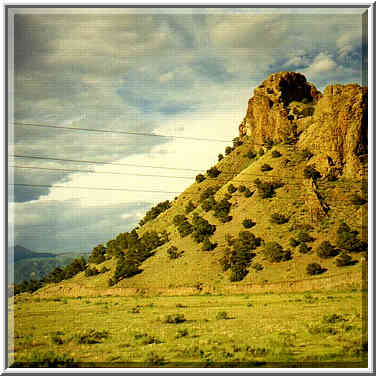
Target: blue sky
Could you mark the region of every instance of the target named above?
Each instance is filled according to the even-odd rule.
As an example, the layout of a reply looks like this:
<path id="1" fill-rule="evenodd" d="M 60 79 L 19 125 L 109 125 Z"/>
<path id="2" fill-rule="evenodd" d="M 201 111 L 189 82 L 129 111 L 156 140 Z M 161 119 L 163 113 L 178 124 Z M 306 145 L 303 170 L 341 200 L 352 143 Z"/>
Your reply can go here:
<path id="1" fill-rule="evenodd" d="M 14 50 L 14 85 L 11 97 L 14 107 L 9 120 L 74 127 L 116 130 L 230 140 L 226 143 L 214 142 L 196 143 L 163 138 L 102 134 L 10 125 L 10 164 L 27 166 L 72 169 L 90 167 L 82 164 L 12 158 L 12 154 L 127 163 L 182 168 L 178 175 L 195 176 L 182 169 L 189 168 L 206 170 L 236 135 L 254 87 L 258 86 L 268 74 L 280 71 L 299 71 L 321 90 L 331 83 L 361 83 L 362 61 L 362 10 L 300 11 L 224 10 L 146 11 L 126 10 L 54 11 L 44 14 L 37 10 L 18 10 L 14 17 L 14 33 L 10 45 Z M 171 199 L 175 195 L 115 193 L 75 190 L 73 186 L 112 187 L 180 191 L 190 184 L 190 179 L 145 178 L 106 176 L 103 172 L 150 173 L 150 169 L 92 166 L 96 173 L 51 172 L 28 169 L 10 169 L 10 180 L 17 183 L 45 185 L 64 185 L 67 189 L 17 187 L 14 193 L 10 190 L 10 204 L 11 241 L 31 249 L 86 250 L 134 226 L 148 207 L 162 200 Z M 154 170 L 165 176 L 166 170 Z"/>

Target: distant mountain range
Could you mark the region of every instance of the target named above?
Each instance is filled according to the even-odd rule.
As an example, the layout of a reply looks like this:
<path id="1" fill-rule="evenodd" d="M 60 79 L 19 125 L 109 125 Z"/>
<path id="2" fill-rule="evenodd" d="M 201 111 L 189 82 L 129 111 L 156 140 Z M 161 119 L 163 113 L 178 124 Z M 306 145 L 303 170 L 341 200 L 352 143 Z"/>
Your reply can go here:
<path id="1" fill-rule="evenodd" d="M 14 263 L 12 266 L 11 263 L 10 256 L 8 259 L 9 283 L 19 283 L 25 280 L 40 279 L 57 267 L 62 267 L 71 263 L 74 258 L 77 258 L 82 256 L 87 260 L 89 252 L 66 252 L 61 254 L 57 254 L 49 252 L 35 252 L 16 244 L 13 249 L 14 251 Z M 10 247 L 9 252 L 13 251 Z"/>
<path id="2" fill-rule="evenodd" d="M 14 263 L 23 259 L 38 258 L 42 258 L 46 257 L 50 258 L 52 257 L 56 257 L 56 254 L 44 252 L 34 252 L 24 247 L 19 245 L 15 245 L 13 249 L 14 251 Z"/>

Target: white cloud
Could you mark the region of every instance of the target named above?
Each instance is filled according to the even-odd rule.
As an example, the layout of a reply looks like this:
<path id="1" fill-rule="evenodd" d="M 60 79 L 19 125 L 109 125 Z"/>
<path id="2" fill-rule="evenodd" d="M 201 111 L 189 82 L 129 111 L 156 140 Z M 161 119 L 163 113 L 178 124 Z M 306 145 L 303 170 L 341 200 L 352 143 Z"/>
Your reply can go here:
<path id="1" fill-rule="evenodd" d="M 305 74 L 315 77 L 314 76 L 321 73 L 326 73 L 330 71 L 333 71 L 337 66 L 336 62 L 335 62 L 331 56 L 325 53 L 319 53 L 321 54 L 317 55 L 310 66 L 304 70 Z"/>
<path id="2" fill-rule="evenodd" d="M 361 35 L 354 33 L 350 32 L 352 33 L 344 33 L 340 35 L 336 42 L 336 47 L 337 45 L 339 56 L 344 57 L 348 55 L 357 48 L 361 45 Z"/>

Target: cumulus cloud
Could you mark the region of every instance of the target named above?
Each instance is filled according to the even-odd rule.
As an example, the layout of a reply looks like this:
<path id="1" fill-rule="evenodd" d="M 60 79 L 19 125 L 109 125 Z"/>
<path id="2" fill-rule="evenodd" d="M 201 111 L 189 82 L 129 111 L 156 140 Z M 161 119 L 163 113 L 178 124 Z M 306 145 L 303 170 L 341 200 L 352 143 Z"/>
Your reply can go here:
<path id="1" fill-rule="evenodd" d="M 336 63 L 330 55 L 323 53 L 319 53 L 321 54 L 317 55 L 312 63 L 309 67 L 305 69 L 305 73 L 311 76 L 315 76 L 315 75 L 323 73 L 327 73 L 329 71 L 336 69 L 337 65 Z"/>

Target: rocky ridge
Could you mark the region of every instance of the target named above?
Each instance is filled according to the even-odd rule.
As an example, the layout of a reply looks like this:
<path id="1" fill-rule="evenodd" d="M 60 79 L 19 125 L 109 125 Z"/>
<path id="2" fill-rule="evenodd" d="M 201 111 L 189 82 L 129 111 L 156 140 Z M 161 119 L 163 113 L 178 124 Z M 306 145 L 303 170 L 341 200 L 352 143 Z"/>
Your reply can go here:
<path id="1" fill-rule="evenodd" d="M 361 178 L 365 173 L 362 168 L 361 158 L 368 153 L 367 145 L 368 95 L 368 89 L 355 84 L 342 85 L 338 84 L 328 86 L 322 95 L 315 86 L 307 81 L 303 74 L 292 72 L 282 72 L 269 75 L 262 84 L 255 88 L 253 97 L 249 100 L 246 115 L 239 128 L 239 134 L 241 138 L 247 137 L 255 146 L 267 143 L 296 142 L 298 148 L 311 150 L 315 155 L 311 162 L 314 167 L 324 176 L 331 175 Z"/>

